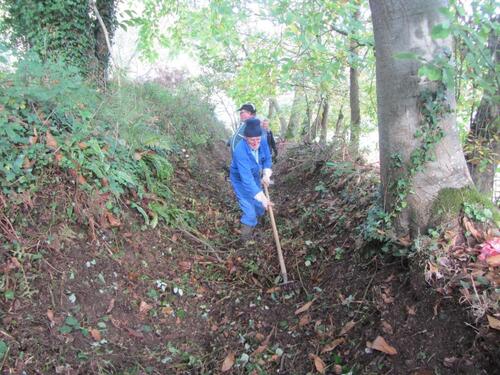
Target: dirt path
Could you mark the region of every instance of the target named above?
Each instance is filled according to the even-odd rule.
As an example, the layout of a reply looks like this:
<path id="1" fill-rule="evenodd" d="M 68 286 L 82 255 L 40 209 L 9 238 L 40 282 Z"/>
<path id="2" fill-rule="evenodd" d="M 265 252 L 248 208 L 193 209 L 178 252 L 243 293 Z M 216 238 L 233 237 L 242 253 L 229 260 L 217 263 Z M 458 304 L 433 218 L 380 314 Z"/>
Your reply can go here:
<path id="1" fill-rule="evenodd" d="M 223 148 L 214 148 L 195 163 L 178 164 L 173 188 L 199 223 L 197 230 L 140 229 L 140 217 L 131 212 L 119 230 L 98 230 L 98 241 L 89 242 L 85 231 L 54 213 L 48 216 L 41 223 L 53 247 L 41 246 L 36 250 L 44 257 L 30 261 L 19 258 L 25 267 L 15 274 L 9 274 L 8 282 L 16 284 L 19 295 L 2 301 L 2 338 L 9 348 L 2 368 L 9 373 L 107 374 L 219 374 L 225 366 L 233 374 L 303 374 L 321 372 L 332 374 L 494 374 L 495 356 L 477 350 L 491 344 L 484 335 L 478 342 L 463 308 L 449 298 L 441 296 L 420 282 L 421 276 L 398 261 L 384 262 L 377 249 L 361 251 L 357 250 L 356 227 L 363 219 L 376 187 L 367 176 L 369 169 L 344 170 L 342 163 L 329 170 L 323 161 L 293 149 L 275 167 L 275 185 L 271 190 L 290 279 L 295 280 L 294 289 L 284 290 L 277 286 L 279 269 L 269 221 L 263 224 L 257 245 L 242 247 L 237 240 L 239 212 L 221 167 L 228 160 Z M 35 210 L 49 208 L 52 195 L 35 202 Z M 41 215 L 32 215 L 32 223 L 40 223 Z"/>

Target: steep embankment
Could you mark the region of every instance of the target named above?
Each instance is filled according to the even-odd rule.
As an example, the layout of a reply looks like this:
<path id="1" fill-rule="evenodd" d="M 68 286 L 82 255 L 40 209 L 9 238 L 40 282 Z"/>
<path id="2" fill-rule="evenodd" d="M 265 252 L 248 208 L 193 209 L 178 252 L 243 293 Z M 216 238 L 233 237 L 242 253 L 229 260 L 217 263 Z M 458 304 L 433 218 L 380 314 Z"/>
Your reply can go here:
<path id="1" fill-rule="evenodd" d="M 414 281 L 423 278 L 420 270 L 410 270 L 402 260 L 394 259 L 388 263 L 376 247 L 360 249 L 362 242 L 358 228 L 365 220 L 376 196 L 377 176 L 373 167 L 337 160 L 331 152 L 313 148 L 290 148 L 275 167 L 275 184 L 271 190 L 290 279 L 295 281 L 291 290 L 277 286 L 279 268 L 269 221 L 264 221 L 257 244 L 242 247 L 237 239 L 239 211 L 221 167 L 227 160 L 226 148 L 217 143 L 196 157 L 183 155 L 175 161 L 172 188 L 178 202 L 196 225 L 192 227 L 146 227 L 140 213 L 126 210 L 117 226 L 96 225 L 93 229 L 67 219 L 67 208 L 78 203 L 79 187 L 68 182 L 57 187 L 50 183 L 24 206 L 25 225 L 10 229 L 8 215 L 2 217 L 2 234 L 22 237 L 33 246 L 20 251 L 4 248 L 3 287 L 17 292 L 2 299 L 2 341 L 5 345 L 3 368 L 15 373 L 27 372 L 73 374 L 79 373 L 170 374 L 220 373 L 225 369 L 240 374 L 305 374 L 309 372 L 376 374 L 422 374 L 493 373 L 499 357 L 492 345 L 499 335 L 488 330 L 478 335 L 464 309 L 451 298 Z"/>

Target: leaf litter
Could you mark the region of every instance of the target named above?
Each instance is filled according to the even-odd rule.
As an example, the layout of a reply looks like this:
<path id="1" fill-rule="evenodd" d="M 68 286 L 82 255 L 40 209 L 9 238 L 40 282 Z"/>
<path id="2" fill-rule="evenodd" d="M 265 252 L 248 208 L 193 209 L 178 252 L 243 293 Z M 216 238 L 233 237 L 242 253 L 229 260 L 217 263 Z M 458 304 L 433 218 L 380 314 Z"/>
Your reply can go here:
<path id="1" fill-rule="evenodd" d="M 162 228 L 138 230 L 136 223 L 143 219 L 135 212 L 117 222 L 114 217 L 104 215 L 106 225 L 85 229 L 77 223 L 69 227 L 76 235 L 70 239 L 60 238 L 60 244 L 72 242 L 70 247 L 48 252 L 52 255 L 23 272 L 34 277 L 32 304 L 21 304 L 11 300 L 2 300 L 4 326 L 9 348 L 12 358 L 19 358 L 20 351 L 27 351 L 33 368 L 46 368 L 68 372 L 95 373 L 95 364 L 108 371 L 130 371 L 138 366 L 151 368 L 158 373 L 184 374 L 230 372 L 303 374 L 313 370 L 319 373 L 377 372 L 381 369 L 398 373 L 425 365 L 440 369 L 443 374 L 455 374 L 458 363 L 473 372 L 492 363 L 485 338 L 481 352 L 472 351 L 476 333 L 462 324 L 468 319 L 463 309 L 413 281 L 422 274 L 411 274 L 398 262 L 389 263 L 360 239 L 357 229 L 364 221 L 376 198 L 378 181 L 375 166 L 335 158 L 333 150 L 290 148 L 276 167 L 274 192 L 277 220 L 287 265 L 298 288 L 288 292 L 274 283 L 279 271 L 269 223 L 265 220 L 258 247 L 243 247 L 233 240 L 239 225 L 239 212 L 225 177 L 205 158 L 200 158 L 192 173 L 180 166 L 175 171 L 173 185 L 179 200 L 196 213 L 200 230 L 186 233 Z M 40 213 L 34 219 L 41 224 L 39 232 L 26 233 L 26 238 L 43 238 L 44 225 L 66 218 Z M 79 328 L 61 337 L 57 330 L 68 315 L 74 316 Z M 29 321 L 31 315 L 44 317 L 49 330 L 40 331 Z M 41 208 L 52 200 L 52 195 L 42 191 L 36 202 Z M 46 351 L 35 351 L 32 343 L 41 348 L 57 348 L 59 356 L 47 358 Z M 431 280 L 438 274 L 447 276 L 442 263 L 435 262 Z M 7 359 L 5 368 L 23 367 L 23 361 Z M 91 268 L 84 267 L 88 254 L 99 261 Z M 496 332 L 498 319 L 489 313 L 488 324 Z M 78 297 L 73 305 L 63 294 L 69 290 Z M 6 273 L 18 272 L 26 264 L 19 262 Z M 65 194 L 61 189 L 58 205 L 66 208 Z M 215 152 L 211 160 L 225 161 L 226 156 Z M 362 343 L 369 343 L 374 352 L 368 353 Z M 13 316 L 27 324 L 15 326 Z M 155 280 L 161 280 L 165 288 L 157 288 Z M 182 299 L 173 290 L 183 290 Z M 308 181 L 299 186 L 294 181 Z M 458 343 L 450 349 L 449 342 Z"/>

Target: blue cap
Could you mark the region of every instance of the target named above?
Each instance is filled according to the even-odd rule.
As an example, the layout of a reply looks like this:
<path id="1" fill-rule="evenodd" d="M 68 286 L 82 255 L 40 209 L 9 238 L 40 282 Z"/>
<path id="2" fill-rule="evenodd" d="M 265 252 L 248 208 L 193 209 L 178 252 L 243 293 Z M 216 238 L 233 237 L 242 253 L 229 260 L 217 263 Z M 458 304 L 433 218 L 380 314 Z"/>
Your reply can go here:
<path id="1" fill-rule="evenodd" d="M 260 125 L 260 120 L 255 118 L 250 118 L 252 119 L 247 119 L 245 122 L 244 136 L 247 137 L 258 137 L 262 135 L 262 131 Z"/>

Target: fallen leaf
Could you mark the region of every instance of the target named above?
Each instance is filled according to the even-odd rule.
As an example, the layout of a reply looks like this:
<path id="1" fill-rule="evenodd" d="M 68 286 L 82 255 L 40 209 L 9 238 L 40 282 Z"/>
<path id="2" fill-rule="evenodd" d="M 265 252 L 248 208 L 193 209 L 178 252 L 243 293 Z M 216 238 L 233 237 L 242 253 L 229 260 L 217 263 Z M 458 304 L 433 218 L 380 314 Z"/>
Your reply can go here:
<path id="1" fill-rule="evenodd" d="M 101 339 L 101 334 L 99 330 L 93 328 L 89 330 L 89 331 L 92 337 L 95 341 L 100 341 Z"/>
<path id="2" fill-rule="evenodd" d="M 398 239 L 399 243 L 403 246 L 405 247 L 409 247 L 412 243 L 412 242 L 409 235 L 402 237 Z"/>
<path id="3" fill-rule="evenodd" d="M 321 353 L 325 353 L 329 352 L 333 350 L 340 345 L 346 342 L 344 338 L 338 338 L 334 340 L 331 343 L 326 345 L 321 351 Z"/>
<path id="4" fill-rule="evenodd" d="M 161 310 L 163 313 L 164 314 L 168 316 L 171 316 L 172 315 L 174 311 L 172 307 L 166 306 L 164 308 L 163 306 Z"/>
<path id="5" fill-rule="evenodd" d="M 341 331 L 339 335 L 342 336 L 343 336 L 347 333 L 354 327 L 356 323 L 353 321 L 349 321 L 349 322 L 345 324 Z"/>
<path id="6" fill-rule="evenodd" d="M 480 243 L 483 237 L 480 231 L 477 230 L 473 222 L 468 219 L 468 218 L 464 216 L 463 221 L 464 226 L 467 231 L 472 234 L 473 237 Z"/>
<path id="7" fill-rule="evenodd" d="M 316 370 L 321 374 L 325 374 L 325 364 L 322 359 L 318 356 L 314 354 L 310 353 L 309 356 L 309 358 L 313 360 Z"/>
<path id="8" fill-rule="evenodd" d="M 82 185 L 87 183 L 86 179 L 82 176 L 83 175 L 78 174 L 77 179 L 78 184 Z"/>
<path id="9" fill-rule="evenodd" d="M 299 322 L 299 326 L 302 327 L 310 323 L 311 319 L 310 315 L 308 314 L 306 314 L 301 317 Z"/>
<path id="10" fill-rule="evenodd" d="M 234 364 L 235 360 L 235 354 L 232 352 L 230 352 L 226 357 L 224 360 L 221 371 L 224 372 L 226 372 L 230 370 Z"/>
<path id="11" fill-rule="evenodd" d="M 281 288 L 278 286 L 274 287 L 273 287 L 266 290 L 266 293 L 272 294 L 273 293 L 280 291 Z"/>
<path id="12" fill-rule="evenodd" d="M 30 136 L 29 139 L 29 144 L 32 145 L 36 144 L 38 140 L 38 136 L 34 135 L 36 136 Z"/>
<path id="13" fill-rule="evenodd" d="M 144 301 L 141 301 L 139 308 L 139 313 L 145 315 L 149 311 L 152 309 L 152 305 L 149 304 Z"/>
<path id="14" fill-rule="evenodd" d="M 269 334 L 265 339 L 265 340 L 261 342 L 261 345 L 251 354 L 254 355 L 264 352 L 269 344 L 271 336 L 275 333 L 275 328 L 273 328 Z"/>
<path id="15" fill-rule="evenodd" d="M 54 318 L 54 314 L 52 310 L 50 309 L 48 309 L 47 312 L 47 316 L 49 320 L 51 323 L 51 327 L 54 326 L 55 323 Z"/>
<path id="16" fill-rule="evenodd" d="M 449 368 L 453 367 L 458 358 L 455 357 L 446 357 L 443 362 L 444 366 Z"/>
<path id="17" fill-rule="evenodd" d="M 255 338 L 258 342 L 262 342 L 265 338 L 265 336 L 264 335 L 260 333 L 256 333 Z"/>
<path id="18" fill-rule="evenodd" d="M 54 157 L 56 161 L 57 162 L 59 163 L 62 159 L 63 155 L 59 152 L 56 152 L 54 155 Z"/>
<path id="19" fill-rule="evenodd" d="M 393 333 L 393 329 L 391 325 L 387 322 L 385 321 L 383 321 L 381 322 L 382 326 L 382 330 L 386 333 L 392 335 Z"/>
<path id="20" fill-rule="evenodd" d="M 394 302 L 394 298 L 391 296 L 385 293 L 381 293 L 381 296 L 385 304 L 390 304 Z"/>
<path id="21" fill-rule="evenodd" d="M 497 330 L 500 330 L 500 320 L 497 319 L 489 315 L 487 315 L 488 322 L 490 327 Z"/>
<path id="22" fill-rule="evenodd" d="M 343 370 L 342 371 L 342 366 L 337 364 L 335 364 L 334 367 L 334 373 L 337 375 L 341 375 Z"/>
<path id="23" fill-rule="evenodd" d="M 393 347 L 388 344 L 383 337 L 379 336 L 377 336 L 377 337 L 370 346 L 372 349 L 380 351 L 390 355 L 394 355 L 397 354 L 397 350 Z"/>
<path id="24" fill-rule="evenodd" d="M 106 214 L 105 214 L 108 221 L 112 228 L 113 227 L 117 227 L 121 226 L 121 222 L 115 217 L 110 213 L 112 212 L 107 211 Z"/>
<path id="25" fill-rule="evenodd" d="M 32 168 L 36 161 L 35 159 L 34 159 L 30 161 L 28 157 L 25 157 L 24 161 L 22 166 L 23 166 L 24 169 L 28 169 Z"/>
<path id="26" fill-rule="evenodd" d="M 128 327 L 125 327 L 125 328 L 130 335 L 135 337 L 138 338 L 144 338 L 144 335 L 142 333 L 132 329 Z"/>
<path id="27" fill-rule="evenodd" d="M 497 267 L 500 266 L 500 254 L 498 255 L 494 255 L 487 258 L 486 260 L 489 266 L 493 267 Z"/>
<path id="28" fill-rule="evenodd" d="M 416 307 L 414 306 L 406 306 L 406 308 L 408 315 L 412 315 L 415 316 L 416 314 Z"/>
<path id="29" fill-rule="evenodd" d="M 106 314 L 108 314 L 113 310 L 115 302 L 115 300 L 113 297 L 110 301 L 110 302 L 106 311 Z"/>
<path id="30" fill-rule="evenodd" d="M 295 311 L 295 315 L 297 315 L 308 310 L 311 306 L 315 300 L 315 299 L 312 300 L 306 303 L 301 307 Z"/>
<path id="31" fill-rule="evenodd" d="M 188 261 L 180 261 L 179 264 L 180 269 L 185 272 L 190 271 L 192 266 L 192 262 Z"/>
<path id="32" fill-rule="evenodd" d="M 51 131 L 47 130 L 46 135 L 46 146 L 50 149 L 55 150 L 57 149 L 58 145 L 56 140 L 50 132 Z"/>
<path id="33" fill-rule="evenodd" d="M 78 145 L 81 150 L 83 150 L 87 148 L 89 146 L 84 142 L 79 142 Z"/>

